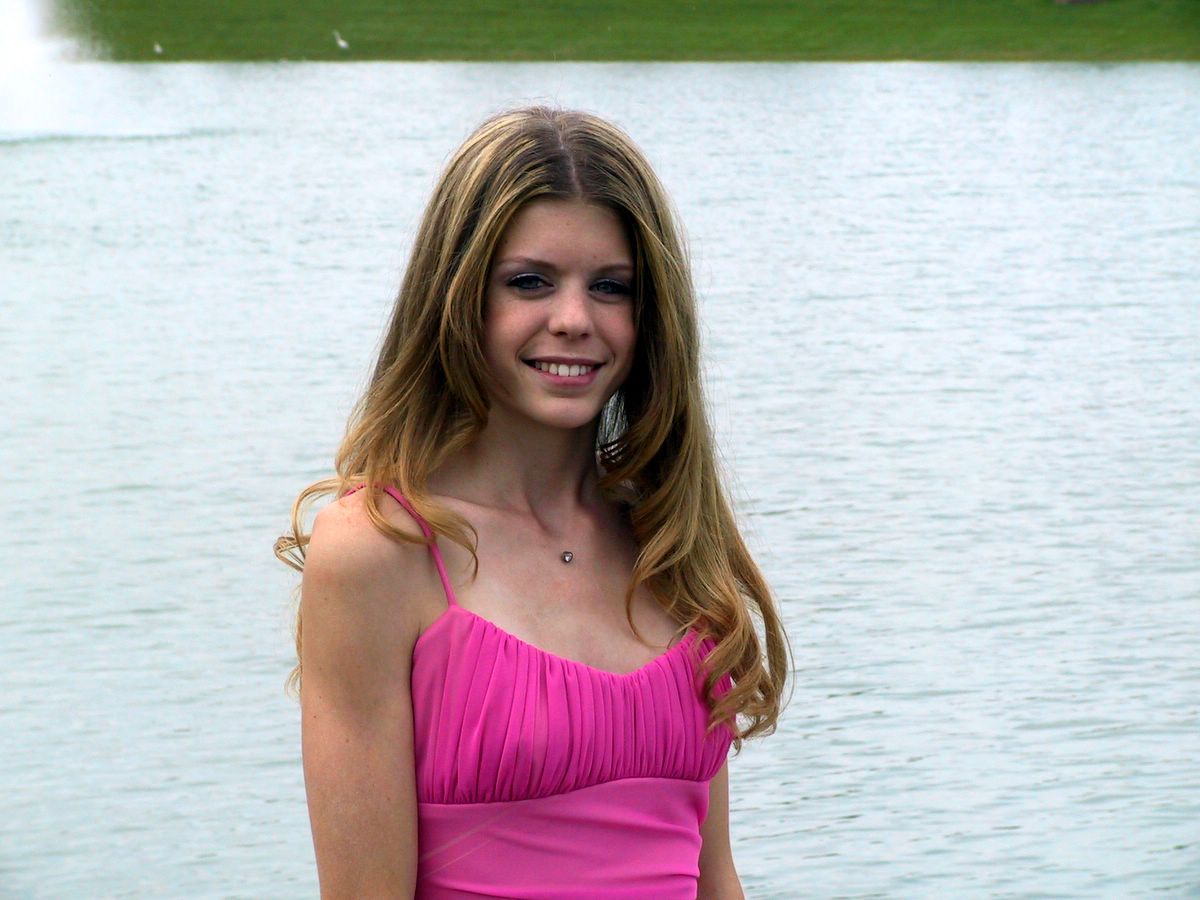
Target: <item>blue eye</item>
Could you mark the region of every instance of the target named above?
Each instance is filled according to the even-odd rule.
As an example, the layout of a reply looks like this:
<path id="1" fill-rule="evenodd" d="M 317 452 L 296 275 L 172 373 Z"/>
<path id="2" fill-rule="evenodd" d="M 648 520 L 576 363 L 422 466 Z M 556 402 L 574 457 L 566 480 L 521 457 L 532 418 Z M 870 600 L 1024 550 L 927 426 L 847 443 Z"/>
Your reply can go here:
<path id="1" fill-rule="evenodd" d="M 601 293 L 623 296 L 631 294 L 631 288 L 622 282 L 614 279 L 603 279 L 593 284 L 593 289 Z"/>
<path id="2" fill-rule="evenodd" d="M 549 284 L 546 280 L 539 275 L 530 273 L 515 275 L 507 281 L 506 285 L 522 291 L 531 291 L 539 289 Z"/>

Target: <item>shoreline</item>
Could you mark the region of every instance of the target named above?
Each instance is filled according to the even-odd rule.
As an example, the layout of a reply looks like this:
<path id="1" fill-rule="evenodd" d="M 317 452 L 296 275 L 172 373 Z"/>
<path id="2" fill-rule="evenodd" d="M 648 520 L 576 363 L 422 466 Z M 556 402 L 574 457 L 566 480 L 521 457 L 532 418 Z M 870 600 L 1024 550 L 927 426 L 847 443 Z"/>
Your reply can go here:
<path id="1" fill-rule="evenodd" d="M 402 13 L 362 0 L 351 0 L 334 10 L 316 0 L 218 0 L 206 5 L 177 4 L 165 11 L 160 0 L 115 0 L 102 6 L 84 0 L 58 0 L 51 20 L 54 28 L 102 61 L 273 62 L 281 61 L 508 62 L 1162 62 L 1200 61 L 1200 5 L 1191 0 L 1101 0 L 1069 4 L 1054 0 L 959 0 L 953 7 L 915 0 L 900 11 L 892 0 L 811 0 L 803 4 L 709 0 L 680 14 L 677 2 L 612 0 L 601 7 L 589 0 L 568 0 L 537 12 L 513 12 L 488 0 L 458 0 L 450 13 L 437 2 L 411 2 Z"/>

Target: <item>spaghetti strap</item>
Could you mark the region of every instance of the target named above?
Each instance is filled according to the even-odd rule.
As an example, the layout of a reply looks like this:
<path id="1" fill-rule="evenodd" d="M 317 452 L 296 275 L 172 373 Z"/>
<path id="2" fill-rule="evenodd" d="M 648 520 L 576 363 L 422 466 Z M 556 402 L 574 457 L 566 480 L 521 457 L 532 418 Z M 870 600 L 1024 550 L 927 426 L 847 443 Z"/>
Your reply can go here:
<path id="1" fill-rule="evenodd" d="M 430 539 L 429 549 L 440 578 L 448 604 L 453 607 L 458 605 L 454 593 L 436 537 L 427 523 L 415 511 L 407 499 L 396 490 L 388 485 L 382 489 L 399 503 L 412 517 L 417 523 L 425 537 Z"/>
<path id="2" fill-rule="evenodd" d="M 395 489 L 389 486 L 383 486 L 383 490 L 400 504 L 411 516 L 418 525 L 425 537 L 430 541 L 428 546 L 443 587 L 448 604 L 452 607 L 458 606 L 445 564 L 438 545 L 436 537 L 426 521 L 417 514 L 407 499 Z M 365 485 L 358 485 L 346 493 L 348 494 L 356 491 Z"/>

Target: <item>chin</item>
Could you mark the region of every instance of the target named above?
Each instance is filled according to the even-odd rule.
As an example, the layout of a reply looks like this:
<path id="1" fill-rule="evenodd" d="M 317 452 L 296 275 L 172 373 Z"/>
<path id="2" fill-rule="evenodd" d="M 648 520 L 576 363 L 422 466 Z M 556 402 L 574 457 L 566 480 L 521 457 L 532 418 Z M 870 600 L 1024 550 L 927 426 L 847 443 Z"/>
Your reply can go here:
<path id="1" fill-rule="evenodd" d="M 535 417 L 534 420 L 543 427 L 569 431 L 587 428 L 595 423 L 600 413 L 596 411 L 590 415 L 561 413 Z"/>
<path id="2" fill-rule="evenodd" d="M 600 415 L 603 407 L 596 408 L 591 404 L 558 404 L 557 408 L 544 406 L 537 408 L 503 408 L 507 419 L 510 415 L 515 422 L 525 422 L 529 427 L 569 431 L 592 427 Z"/>

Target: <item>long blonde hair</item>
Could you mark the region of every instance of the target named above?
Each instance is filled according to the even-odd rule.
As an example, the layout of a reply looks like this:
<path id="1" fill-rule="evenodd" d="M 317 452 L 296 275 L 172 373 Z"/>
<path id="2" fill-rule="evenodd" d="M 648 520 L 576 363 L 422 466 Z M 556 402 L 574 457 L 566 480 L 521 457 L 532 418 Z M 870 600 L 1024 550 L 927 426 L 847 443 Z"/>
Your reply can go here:
<path id="1" fill-rule="evenodd" d="M 597 435 L 602 491 L 623 501 L 640 550 L 625 599 L 631 629 L 633 592 L 644 583 L 675 620 L 718 642 L 705 661 L 710 730 L 723 722 L 732 726 L 739 751 L 742 739 L 774 732 L 789 666 L 787 638 L 771 592 L 742 539 L 722 483 L 702 395 L 697 318 L 690 268 L 666 194 L 641 152 L 624 132 L 602 119 L 582 112 L 533 107 L 509 111 L 485 121 L 452 156 L 427 205 L 370 383 L 354 411 L 335 461 L 336 474 L 302 490 L 291 511 L 291 531 L 274 546 L 277 557 L 300 571 L 308 538 L 301 525 L 306 504 L 319 495 L 341 496 L 357 484 L 394 485 L 435 532 L 474 552 L 475 536 L 468 522 L 431 501 L 427 488 L 429 475 L 478 436 L 489 417 L 482 340 L 485 288 L 493 256 L 508 223 L 525 203 L 540 197 L 577 199 L 610 207 L 623 222 L 634 252 L 635 357 L 629 376 L 602 412 Z M 385 520 L 374 491 L 364 491 L 364 506 L 377 529 L 397 540 L 415 540 Z M 734 686 L 720 698 L 713 697 L 714 684 L 728 672 Z M 297 656 L 302 642 L 302 598 L 296 620 Z M 290 681 L 298 687 L 301 673 L 298 663 Z M 754 623 L 761 620 L 765 653 Z"/>

